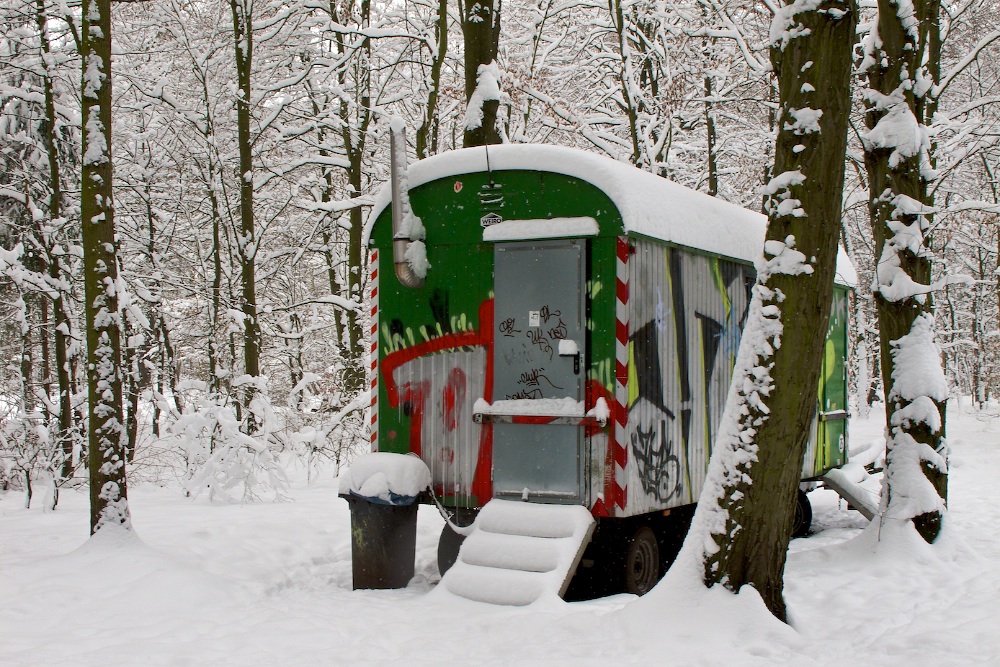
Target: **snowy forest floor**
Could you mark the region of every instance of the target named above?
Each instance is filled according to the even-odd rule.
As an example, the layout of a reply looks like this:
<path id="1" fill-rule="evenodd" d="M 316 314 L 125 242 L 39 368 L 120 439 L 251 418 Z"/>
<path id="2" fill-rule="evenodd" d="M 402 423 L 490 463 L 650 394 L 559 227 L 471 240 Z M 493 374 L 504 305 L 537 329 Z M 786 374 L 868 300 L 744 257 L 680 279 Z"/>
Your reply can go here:
<path id="1" fill-rule="evenodd" d="M 791 628 L 773 620 L 753 592 L 737 595 L 705 590 L 670 575 L 645 598 L 623 595 L 583 602 L 542 601 L 526 608 L 500 608 L 459 600 L 437 591 L 436 540 L 443 522 L 432 508 L 421 507 L 417 541 L 417 577 L 406 590 L 351 591 L 349 508 L 337 495 L 336 479 L 292 486 L 292 503 L 221 504 L 184 498 L 179 489 L 139 485 L 129 491 L 137 540 L 88 542 L 88 500 L 85 490 L 63 492 L 57 511 L 25 510 L 21 492 L 0 493 L 0 665 L 207 665 L 563 664 L 570 665 L 949 665 L 1000 664 L 1000 525 L 994 512 L 1000 504 L 1000 416 L 950 410 L 948 425 L 952 451 L 949 518 L 937 545 L 923 545 L 911 530 L 871 526 L 825 489 L 810 493 L 815 515 L 812 535 L 792 541 L 785 578 Z M 851 438 L 857 444 L 881 437 L 885 413 L 874 411 L 869 419 L 852 419 Z"/>

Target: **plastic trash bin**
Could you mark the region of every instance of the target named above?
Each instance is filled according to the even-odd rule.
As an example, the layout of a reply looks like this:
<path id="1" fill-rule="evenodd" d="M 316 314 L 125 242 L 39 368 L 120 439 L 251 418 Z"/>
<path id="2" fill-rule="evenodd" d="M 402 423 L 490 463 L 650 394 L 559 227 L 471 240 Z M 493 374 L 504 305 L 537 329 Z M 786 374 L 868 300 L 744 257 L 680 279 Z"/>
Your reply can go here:
<path id="1" fill-rule="evenodd" d="M 406 587 L 414 575 L 417 516 L 418 505 L 415 496 L 398 496 L 394 494 L 389 501 L 361 496 L 352 492 L 340 495 L 349 503 L 351 516 L 353 589 L 390 589 Z"/>

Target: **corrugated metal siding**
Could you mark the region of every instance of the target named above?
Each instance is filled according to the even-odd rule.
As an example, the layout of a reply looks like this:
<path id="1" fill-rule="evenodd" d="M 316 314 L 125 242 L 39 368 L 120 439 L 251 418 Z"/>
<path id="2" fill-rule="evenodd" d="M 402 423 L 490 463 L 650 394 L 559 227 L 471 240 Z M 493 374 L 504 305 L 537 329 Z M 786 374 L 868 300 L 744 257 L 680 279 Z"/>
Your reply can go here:
<path id="1" fill-rule="evenodd" d="M 484 395 L 486 352 L 483 347 L 457 350 L 417 357 L 396 369 L 393 377 L 399 389 L 400 409 L 410 416 L 410 450 L 418 453 L 430 469 L 435 493 L 465 497 L 470 495 L 479 454 L 481 426 L 472 420 L 474 401 Z"/>
<path id="2" fill-rule="evenodd" d="M 638 239 L 629 263 L 630 281 L 628 421 L 626 432 L 628 450 L 626 514 L 631 515 L 695 502 L 702 488 L 713 441 L 722 415 L 749 301 L 750 267 Z"/>

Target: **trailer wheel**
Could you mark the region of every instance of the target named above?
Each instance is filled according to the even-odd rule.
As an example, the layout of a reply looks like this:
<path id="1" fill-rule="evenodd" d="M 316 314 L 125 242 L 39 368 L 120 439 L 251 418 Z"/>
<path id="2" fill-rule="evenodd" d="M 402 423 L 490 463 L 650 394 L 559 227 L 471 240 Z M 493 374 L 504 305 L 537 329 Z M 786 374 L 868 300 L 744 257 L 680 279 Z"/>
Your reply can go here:
<path id="1" fill-rule="evenodd" d="M 792 533 L 793 537 L 802 537 L 807 535 L 811 526 L 812 516 L 812 511 L 811 504 L 806 493 L 802 489 L 798 489 L 793 524 L 793 529 Z"/>
<path id="2" fill-rule="evenodd" d="M 649 526 L 645 525 L 639 527 L 629 541 L 626 549 L 624 574 L 625 578 L 625 588 L 628 593 L 643 595 L 653 588 L 660 578 L 660 562 L 659 549 L 655 533 Z"/>

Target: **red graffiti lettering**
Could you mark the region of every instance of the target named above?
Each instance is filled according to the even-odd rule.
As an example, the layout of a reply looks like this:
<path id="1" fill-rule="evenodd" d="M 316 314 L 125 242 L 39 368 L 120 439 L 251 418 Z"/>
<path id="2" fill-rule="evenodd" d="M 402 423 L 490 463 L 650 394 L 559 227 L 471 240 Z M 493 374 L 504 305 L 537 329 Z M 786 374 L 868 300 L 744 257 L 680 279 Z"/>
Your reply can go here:
<path id="1" fill-rule="evenodd" d="M 460 412 L 465 400 L 467 383 L 465 373 L 459 368 L 453 368 L 449 375 L 448 382 L 442 392 L 442 419 L 443 425 L 447 431 L 454 431 L 459 422 Z"/>

